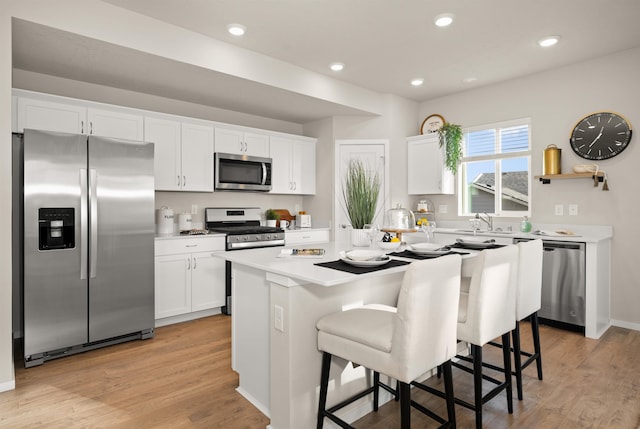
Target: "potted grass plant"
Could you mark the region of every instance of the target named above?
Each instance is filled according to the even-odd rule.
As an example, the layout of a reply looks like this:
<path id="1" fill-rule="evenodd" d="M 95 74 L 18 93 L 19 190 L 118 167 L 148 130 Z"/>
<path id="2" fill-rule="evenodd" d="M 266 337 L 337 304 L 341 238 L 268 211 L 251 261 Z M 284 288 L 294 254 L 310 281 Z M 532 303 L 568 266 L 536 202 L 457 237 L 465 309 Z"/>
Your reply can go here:
<path id="1" fill-rule="evenodd" d="M 280 218 L 280 217 L 279 213 L 272 209 L 266 209 L 265 214 L 266 222 L 267 226 L 274 227 L 276 226 L 277 222 Z"/>
<path id="2" fill-rule="evenodd" d="M 367 246 L 370 238 L 367 232 L 363 230 L 364 225 L 373 223 L 376 213 L 377 206 L 381 183 L 379 175 L 376 171 L 372 171 L 360 160 L 350 160 L 343 182 L 342 190 L 344 207 L 352 227 L 352 244 L 355 246 Z"/>
<path id="3" fill-rule="evenodd" d="M 439 141 L 440 147 L 445 147 L 445 165 L 453 174 L 457 173 L 458 166 L 463 155 L 462 142 L 463 133 L 462 128 L 460 125 L 450 123 L 446 123 L 438 130 L 439 136 Z"/>

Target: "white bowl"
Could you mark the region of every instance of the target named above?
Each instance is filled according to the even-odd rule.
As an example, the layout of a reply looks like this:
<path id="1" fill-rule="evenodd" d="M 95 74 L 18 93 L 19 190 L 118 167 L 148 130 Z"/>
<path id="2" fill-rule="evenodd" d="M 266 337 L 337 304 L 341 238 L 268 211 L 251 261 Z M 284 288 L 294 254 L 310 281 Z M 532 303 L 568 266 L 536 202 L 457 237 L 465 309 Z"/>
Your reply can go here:
<path id="1" fill-rule="evenodd" d="M 346 252 L 345 256 L 349 259 L 356 261 L 365 261 L 372 260 L 378 258 L 384 254 L 379 251 L 367 250 L 352 250 L 347 252 Z"/>
<path id="2" fill-rule="evenodd" d="M 394 242 L 383 242 L 381 241 L 377 243 L 379 247 L 384 250 L 394 250 L 400 247 L 401 243 L 400 241 Z"/>
<path id="3" fill-rule="evenodd" d="M 441 244 L 422 242 L 424 243 L 415 243 L 411 245 L 411 248 L 416 250 L 429 251 L 434 251 L 439 249 L 443 247 L 443 245 Z"/>

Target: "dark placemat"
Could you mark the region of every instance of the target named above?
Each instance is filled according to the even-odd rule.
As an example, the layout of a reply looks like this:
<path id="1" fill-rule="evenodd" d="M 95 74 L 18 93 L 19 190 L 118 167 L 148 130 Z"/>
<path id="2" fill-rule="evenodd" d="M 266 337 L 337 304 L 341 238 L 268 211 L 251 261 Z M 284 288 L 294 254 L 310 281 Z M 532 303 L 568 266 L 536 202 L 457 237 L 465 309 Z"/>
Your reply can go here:
<path id="1" fill-rule="evenodd" d="M 397 252 L 391 253 L 388 255 L 393 256 L 407 258 L 416 259 L 420 260 L 437 258 L 443 256 L 452 254 L 456 254 L 465 255 L 470 253 L 464 252 L 453 252 L 453 251 L 445 253 L 438 255 L 434 255 L 418 254 L 413 252 L 406 250 L 402 252 Z"/>
<path id="2" fill-rule="evenodd" d="M 461 243 L 455 243 L 450 245 L 449 246 L 449 247 L 462 249 L 471 250 L 477 250 L 494 249 L 501 248 L 505 246 L 506 245 L 497 244 L 493 244 L 489 246 L 481 248 L 481 249 L 476 247 L 466 246 L 465 244 Z"/>
<path id="3" fill-rule="evenodd" d="M 404 265 L 408 264 L 411 262 L 396 260 L 391 260 L 387 263 L 383 265 L 368 267 L 359 267 L 353 266 L 340 260 L 333 261 L 313 264 L 319 266 L 334 269 L 355 274 L 360 274 L 372 272 L 386 269 Z"/>

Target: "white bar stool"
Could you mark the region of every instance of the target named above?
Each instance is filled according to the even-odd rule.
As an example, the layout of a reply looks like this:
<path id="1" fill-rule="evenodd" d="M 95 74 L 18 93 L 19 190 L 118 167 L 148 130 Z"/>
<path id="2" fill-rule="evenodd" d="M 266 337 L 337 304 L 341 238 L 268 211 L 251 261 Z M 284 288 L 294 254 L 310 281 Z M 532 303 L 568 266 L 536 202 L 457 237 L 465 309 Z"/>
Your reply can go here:
<path id="1" fill-rule="evenodd" d="M 515 311 L 518 258 L 518 247 L 512 244 L 498 249 L 483 250 L 476 258 L 474 271 L 471 278 L 468 292 L 461 291 L 457 333 L 458 340 L 470 343 L 472 358 L 465 356 L 456 356 L 460 360 L 473 363 L 472 369 L 454 361 L 452 365 L 474 375 L 474 404 L 470 403 L 456 397 L 456 403 L 475 411 L 477 429 L 482 429 L 482 405 L 504 390 L 507 398 L 508 412 L 513 414 L 510 344 L 510 333 L 515 327 Z M 505 374 L 505 381 L 501 382 L 482 373 L 482 346 L 498 336 L 502 336 Z M 485 395 L 482 394 L 482 379 L 487 380 L 497 385 Z"/>
<path id="2" fill-rule="evenodd" d="M 543 249 L 542 240 L 537 239 L 518 243 L 519 251 L 518 274 L 516 304 L 516 325 L 512 332 L 514 360 L 514 369 L 512 373 L 516 378 L 517 395 L 519 400 L 523 400 L 523 392 L 522 371 L 533 362 L 536 362 L 538 379 L 543 380 L 540 340 L 537 312 L 541 307 L 542 279 Z M 521 351 L 520 322 L 528 316 L 530 320 L 534 352 Z M 490 365 L 485 366 L 502 371 L 505 369 Z M 489 342 L 493 346 L 503 347 L 501 343 Z M 522 359 L 523 355 L 528 357 L 523 363 Z"/>
<path id="3" fill-rule="evenodd" d="M 410 383 L 439 365 L 443 365 L 448 421 L 430 411 L 426 414 L 442 423 L 442 428 L 455 427 L 455 411 L 450 359 L 456 354 L 456 330 L 460 283 L 461 255 L 447 255 L 439 258 L 414 262 L 410 264 L 404 276 L 398 299 L 397 311 L 385 306 L 353 309 L 328 315 L 318 320 L 318 349 L 323 352 L 323 358 L 318 411 L 317 428 L 322 429 L 325 416 L 344 428 L 353 427 L 334 414 L 337 410 L 370 393 L 374 393 L 374 411 L 378 410 L 378 388 L 382 387 L 399 396 L 401 412 L 401 429 L 409 429 L 411 404 L 423 413 L 425 409 L 410 399 Z M 373 386 L 330 408 L 326 407 L 332 355 L 363 366 L 374 371 Z M 380 372 L 398 381 L 399 393 L 380 382 L 379 377 Z"/>

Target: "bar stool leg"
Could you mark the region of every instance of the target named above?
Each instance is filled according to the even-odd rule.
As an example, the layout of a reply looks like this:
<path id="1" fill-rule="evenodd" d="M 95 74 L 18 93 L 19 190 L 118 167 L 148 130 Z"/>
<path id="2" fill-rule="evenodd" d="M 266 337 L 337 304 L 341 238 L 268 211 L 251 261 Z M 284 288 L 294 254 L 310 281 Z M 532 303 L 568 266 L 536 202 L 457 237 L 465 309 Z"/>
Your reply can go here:
<path id="1" fill-rule="evenodd" d="M 540 343 L 539 326 L 537 312 L 532 314 L 530 319 L 531 321 L 532 334 L 534 346 L 534 352 L 537 356 L 536 361 L 538 376 L 538 380 L 543 380 L 543 378 Z"/>
<path id="2" fill-rule="evenodd" d="M 472 345 L 471 347 L 471 351 L 473 355 L 473 365 L 474 387 L 475 421 L 476 419 L 476 429 L 482 429 L 482 405 L 483 401 L 482 394 L 482 346 Z"/>
<path id="3" fill-rule="evenodd" d="M 506 390 L 508 409 L 509 414 L 513 413 L 512 381 L 511 361 L 510 340 L 510 333 L 508 332 L 502 335 L 503 351 L 503 355 L 504 361 Z"/>
<path id="4" fill-rule="evenodd" d="M 400 388 L 400 398 L 401 420 L 401 429 L 410 429 L 411 425 L 410 414 L 411 409 L 410 388 L 410 384 L 399 382 Z"/>
<path id="5" fill-rule="evenodd" d="M 324 351 L 322 360 L 321 379 L 319 398 L 319 405 L 317 419 L 317 429 L 322 429 L 324 421 L 326 406 L 327 394 L 331 360 L 332 355 Z"/>
<path id="6" fill-rule="evenodd" d="M 441 365 L 444 377 L 445 398 L 446 402 L 449 427 L 454 429 L 456 428 L 455 407 L 455 400 L 453 388 L 452 371 L 452 366 L 450 360 Z"/>
<path id="7" fill-rule="evenodd" d="M 514 370 L 516 378 L 516 383 L 518 400 L 522 400 L 523 398 L 522 373 L 522 369 L 520 335 L 520 325 L 519 321 L 516 321 L 516 326 L 512 333 L 513 346 L 514 354 Z"/>
<path id="8" fill-rule="evenodd" d="M 374 393 L 374 398 L 373 409 L 374 411 L 378 411 L 379 403 L 379 394 L 380 376 L 379 372 L 375 371 L 374 370 L 373 382 L 374 390 L 373 395 Z"/>

